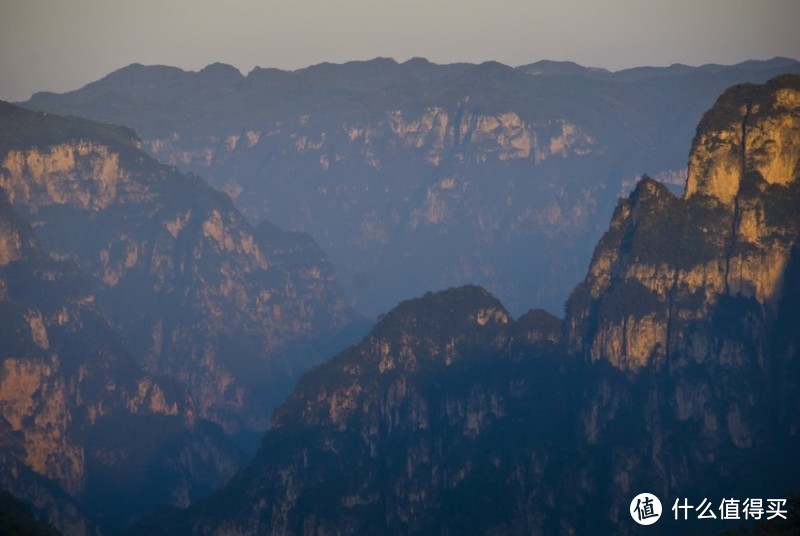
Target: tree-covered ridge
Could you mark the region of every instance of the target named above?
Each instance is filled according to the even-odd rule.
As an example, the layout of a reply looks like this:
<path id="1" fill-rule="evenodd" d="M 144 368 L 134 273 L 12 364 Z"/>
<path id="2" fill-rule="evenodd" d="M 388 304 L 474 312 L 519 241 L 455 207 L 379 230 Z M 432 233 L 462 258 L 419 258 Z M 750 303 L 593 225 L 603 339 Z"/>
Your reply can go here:
<path id="1" fill-rule="evenodd" d="M 43 148 L 71 141 L 96 141 L 107 145 L 116 152 L 123 154 L 130 154 L 138 149 L 139 139 L 131 128 L 100 123 L 85 118 L 72 116 L 60 116 L 43 112 L 33 112 L 0 100 L 0 154 L 5 155 L 8 151 L 16 149 Z"/>

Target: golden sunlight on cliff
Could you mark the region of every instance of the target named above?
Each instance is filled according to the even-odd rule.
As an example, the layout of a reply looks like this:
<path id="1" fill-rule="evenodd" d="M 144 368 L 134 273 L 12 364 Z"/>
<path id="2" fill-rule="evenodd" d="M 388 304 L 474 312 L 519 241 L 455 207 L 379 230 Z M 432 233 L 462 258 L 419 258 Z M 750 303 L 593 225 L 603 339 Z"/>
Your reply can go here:
<path id="1" fill-rule="evenodd" d="M 787 184 L 795 180 L 800 169 L 800 91 L 784 88 L 775 92 L 769 105 L 742 106 L 739 110 L 741 118 L 739 124 L 731 123 L 732 128 L 702 132 L 696 140 L 690 155 L 688 176 L 685 194 L 686 199 L 697 193 L 716 197 L 726 204 L 732 203 L 739 190 L 740 182 L 744 172 L 755 171 L 770 184 Z"/>
<path id="2" fill-rule="evenodd" d="M 723 202 L 727 204 L 732 202 L 738 191 L 740 177 L 742 172 L 741 141 L 741 132 L 734 132 L 724 131 L 703 134 L 699 142 L 690 155 L 688 176 L 685 194 L 686 199 L 697 193 L 719 198 Z"/>
<path id="3" fill-rule="evenodd" d="M 9 228 L 4 221 L 0 225 L 0 266 L 6 265 L 10 262 L 20 258 L 22 245 L 20 235 Z"/>
<path id="4" fill-rule="evenodd" d="M 85 466 L 83 449 L 71 444 L 67 436 L 66 394 L 63 381 L 57 378 L 58 363 L 46 363 L 23 359 L 8 358 L 4 360 L 0 378 L 0 410 L 13 429 L 22 433 L 25 447 L 25 461 L 35 472 L 55 480 L 71 493 L 79 492 L 84 484 Z"/>
<path id="5" fill-rule="evenodd" d="M 800 160 L 800 117 L 796 113 L 767 118 L 747 131 L 747 141 L 745 151 L 748 166 L 759 172 L 768 183 L 779 184 L 788 184 L 797 178 L 798 164 Z M 796 104 L 800 98 L 800 92 L 794 92 L 795 100 L 786 98 L 788 102 L 795 102 L 794 111 L 800 110 L 800 106 Z"/>
<path id="6" fill-rule="evenodd" d="M 116 199 L 119 182 L 125 180 L 126 175 L 120 168 L 118 155 L 109 151 L 107 147 L 87 142 L 78 142 L 74 144 L 64 144 L 52 147 L 46 150 L 10 151 L 5 155 L 2 165 L 7 171 L 0 179 L 0 184 L 8 193 L 10 200 L 43 206 L 54 204 L 74 204 L 83 208 L 100 209 L 106 208 Z"/>

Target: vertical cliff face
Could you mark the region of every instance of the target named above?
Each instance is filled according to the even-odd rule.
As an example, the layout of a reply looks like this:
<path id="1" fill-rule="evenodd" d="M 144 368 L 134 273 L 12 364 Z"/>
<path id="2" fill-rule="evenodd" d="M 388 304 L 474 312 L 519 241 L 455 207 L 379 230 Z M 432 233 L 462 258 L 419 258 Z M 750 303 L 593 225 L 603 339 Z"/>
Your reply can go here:
<path id="1" fill-rule="evenodd" d="M 635 475 L 647 474 L 652 482 L 661 482 L 665 495 L 671 489 L 701 489 L 693 474 L 705 474 L 715 483 L 726 479 L 709 467 L 716 463 L 745 463 L 764 468 L 763 456 L 780 455 L 797 442 L 797 327 L 790 327 L 796 306 L 798 243 L 800 236 L 800 188 L 797 145 L 800 138 L 800 84 L 797 77 L 779 77 L 762 86 L 739 86 L 727 91 L 701 121 L 693 145 L 685 194 L 679 199 L 650 179 L 642 180 L 630 198 L 619 203 L 609 230 L 596 248 L 586 280 L 576 288 L 568 303 L 565 330 L 569 349 L 588 362 L 609 364 L 649 387 L 637 396 L 616 385 L 593 390 L 582 413 L 582 433 L 590 445 L 610 445 L 614 423 L 640 405 L 648 433 L 646 452 L 612 446 L 614 473 L 625 477 L 613 482 L 611 495 L 628 493 Z"/>
<path id="2" fill-rule="evenodd" d="M 69 424 L 67 399 L 69 386 L 65 384 L 62 369 L 71 363 L 63 363 L 56 342 L 59 334 L 76 330 L 85 322 L 102 322 L 94 307 L 94 298 L 80 279 L 75 266 L 48 260 L 38 248 L 29 226 L 15 214 L 4 193 L 0 192 L 2 219 L 0 227 L 6 245 L 2 265 L 2 306 L 4 314 L 4 338 L 2 370 L 0 374 L 0 400 L 3 416 L 12 430 L 22 434 L 22 444 L 25 453 L 24 462 L 36 472 L 56 481 L 66 490 L 74 494 L 84 490 L 86 472 L 84 451 L 68 433 Z M 55 288 L 63 292 L 51 298 L 61 307 L 42 307 L 41 295 L 25 296 L 25 290 L 32 291 L 35 286 Z M 102 398 L 87 411 L 96 411 L 105 405 Z"/>
<path id="3" fill-rule="evenodd" d="M 161 166 L 138 150 L 130 132 L 122 130 L 109 135 L 102 125 L 59 118 L 4 108 L 3 129 L 27 132 L 62 132 L 64 136 L 12 136 L 2 151 L 0 184 L 16 208 L 32 220 L 44 248 L 54 257 L 74 259 L 90 277 L 98 303 L 149 371 L 168 376 L 189 385 L 199 416 L 221 424 L 229 433 L 261 431 L 267 427 L 270 409 L 286 391 L 296 375 L 322 356 L 321 345 L 336 338 L 354 321 L 325 256 L 309 238 L 267 225 L 253 230 L 225 196 L 206 187 L 199 179 L 178 174 L 173 168 Z M 2 247 L 13 253 L 13 243 Z"/>
<path id="4" fill-rule="evenodd" d="M 796 318 L 800 312 L 799 181 L 765 178 L 748 164 L 747 150 L 733 197 L 694 173 L 694 191 L 679 199 L 653 180 L 643 179 L 630 197 L 619 204 L 609 229 L 596 249 L 586 280 L 573 292 L 563 323 L 538 310 L 513 321 L 494 297 L 476 287 L 452 289 L 406 302 L 384 316 L 365 339 L 307 374 L 279 411 L 256 459 L 218 495 L 187 510 L 152 518 L 131 533 L 273 534 L 639 534 L 628 510 L 632 498 L 645 489 L 657 494 L 667 509 L 678 498 L 719 500 L 724 497 L 785 496 L 797 488 L 800 464 L 794 454 L 800 446 L 800 331 Z M 744 122 L 776 142 L 771 154 L 789 154 L 797 134 L 780 130 L 767 134 L 767 124 L 788 125 L 798 109 L 785 106 L 787 90 L 797 91 L 799 78 L 778 78 L 763 86 L 736 88 L 722 97 L 707 119 L 727 106 L 737 111 L 758 102 L 775 104 Z M 663 516 L 656 529 L 667 535 L 704 528 Z M 753 149 L 760 169 L 789 168 L 760 157 L 766 152 Z M 703 146 L 708 122 L 703 121 L 695 145 Z M 720 177 L 709 164 L 706 177 Z M 695 169 L 706 161 L 693 156 Z"/>
<path id="5" fill-rule="evenodd" d="M 570 347 L 594 360 L 607 360 L 623 369 L 637 369 L 653 361 L 663 361 L 670 352 L 687 353 L 697 360 L 720 357 L 707 333 L 712 314 L 728 298 L 753 302 L 764 322 L 774 315 L 792 249 L 798 238 L 798 180 L 800 173 L 800 91 L 794 77 L 775 79 L 764 86 L 738 86 L 725 93 L 699 124 L 689 161 L 689 171 L 684 198 L 676 198 L 651 179 L 642 181 L 630 199 L 622 201 L 615 212 L 610 229 L 596 249 L 586 281 L 577 288 L 568 305 L 567 319 Z"/>
<path id="6" fill-rule="evenodd" d="M 181 504 L 225 482 L 241 463 L 241 455 L 207 424 L 196 422 L 196 412 L 185 389 L 168 380 L 154 378 L 141 370 L 99 310 L 87 279 L 73 262 L 53 260 L 42 251 L 29 224 L 15 212 L 4 191 L 0 188 L 0 319 L 0 460 L 0 484 L 41 509 L 56 526 L 70 534 L 92 534 L 100 517 L 105 528 L 117 527 L 162 502 Z M 143 472 L 122 488 L 118 485 L 127 467 Z M 100 430 L 116 429 L 114 442 L 102 437 Z M 99 489 L 98 482 L 115 481 L 112 488 Z M 131 426 L 141 423 L 134 433 Z"/>

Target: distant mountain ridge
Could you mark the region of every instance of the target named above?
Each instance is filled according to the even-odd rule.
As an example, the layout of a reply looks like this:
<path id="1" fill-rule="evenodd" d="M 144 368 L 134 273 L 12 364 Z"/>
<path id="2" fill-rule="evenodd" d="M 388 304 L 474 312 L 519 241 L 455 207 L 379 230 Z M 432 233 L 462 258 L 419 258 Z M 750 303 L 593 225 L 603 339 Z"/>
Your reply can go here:
<path id="1" fill-rule="evenodd" d="M 454 288 L 405 301 L 381 317 L 367 337 L 306 374 L 276 414 L 256 459 L 221 492 L 185 510 L 164 510 L 133 527 L 127 534 L 283 535 L 288 534 L 641 534 L 630 513 L 632 498 L 645 490 L 660 497 L 664 514 L 650 529 L 654 534 L 679 534 L 710 529 L 693 509 L 687 522 L 669 512 L 678 499 L 696 507 L 706 500 L 719 513 L 722 499 L 790 498 L 800 478 L 800 323 L 800 76 L 786 74 L 760 85 L 740 84 L 722 94 L 700 122 L 689 159 L 688 182 L 681 198 L 653 179 L 643 178 L 628 198 L 620 200 L 608 229 L 596 247 L 587 275 L 571 295 L 563 322 L 539 310 L 514 320 L 499 300 L 477 285 Z M 744 520 L 724 521 L 719 515 L 712 530 L 725 530 Z M 791 532 L 799 521 L 793 517 L 776 529 Z"/>
<path id="2" fill-rule="evenodd" d="M 619 195 L 628 193 L 643 170 L 676 190 L 683 187 L 689 143 L 699 118 L 725 88 L 740 82 L 759 83 L 784 72 L 800 72 L 800 63 L 783 58 L 725 66 L 644 68 L 608 73 L 564 62 L 545 62 L 514 68 L 497 63 L 436 65 L 418 57 L 400 64 L 386 57 L 340 64 L 321 64 L 294 71 L 256 68 L 245 76 L 229 65 L 215 64 L 193 73 L 170 67 L 130 65 L 76 91 L 64 94 L 38 93 L 24 105 L 35 109 L 82 116 L 135 128 L 149 154 L 182 169 L 195 172 L 231 195 L 238 208 L 254 223 L 266 218 L 286 228 L 310 233 L 328 254 L 350 301 L 371 317 L 413 294 L 469 282 L 487 287 L 517 315 L 533 302 L 559 314 L 571 289 L 578 281 Z"/>
<path id="3" fill-rule="evenodd" d="M 647 66 L 627 68 L 616 71 L 611 71 L 601 68 L 586 67 L 570 61 L 557 61 L 543 60 L 529 64 L 519 66 L 516 68 L 532 75 L 554 76 L 575 75 L 589 76 L 604 79 L 614 79 L 630 81 L 651 77 L 672 76 L 681 76 L 695 72 L 716 73 L 732 69 L 769 71 L 777 69 L 794 70 L 798 65 L 798 60 L 784 57 L 775 57 L 768 60 L 748 60 L 733 65 L 711 64 L 706 64 L 699 66 L 692 66 L 676 63 L 666 67 L 657 67 Z"/>

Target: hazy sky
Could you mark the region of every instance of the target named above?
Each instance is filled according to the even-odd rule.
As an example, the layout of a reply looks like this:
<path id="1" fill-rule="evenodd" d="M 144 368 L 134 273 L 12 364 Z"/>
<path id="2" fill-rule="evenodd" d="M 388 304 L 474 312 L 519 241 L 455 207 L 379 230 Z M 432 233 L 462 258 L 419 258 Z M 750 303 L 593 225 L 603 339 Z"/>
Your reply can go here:
<path id="1" fill-rule="evenodd" d="M 800 59 L 800 0 L 791 0 L 509 0 L 219 0 L 0 0 L 0 100 L 26 100 L 35 90 L 64 91 L 78 88 L 132 62 L 172 65 L 195 71 L 216 60 L 231 64 L 246 74 L 255 66 L 294 69 L 325 61 L 337 62 L 386 56 L 402 61 L 418 55 L 440 64 L 458 61 L 479 62 L 491 59 L 514 66 L 543 59 L 566 60 L 613 70 L 640 65 L 734 63 L 748 59 L 767 59 L 777 55 Z"/>

